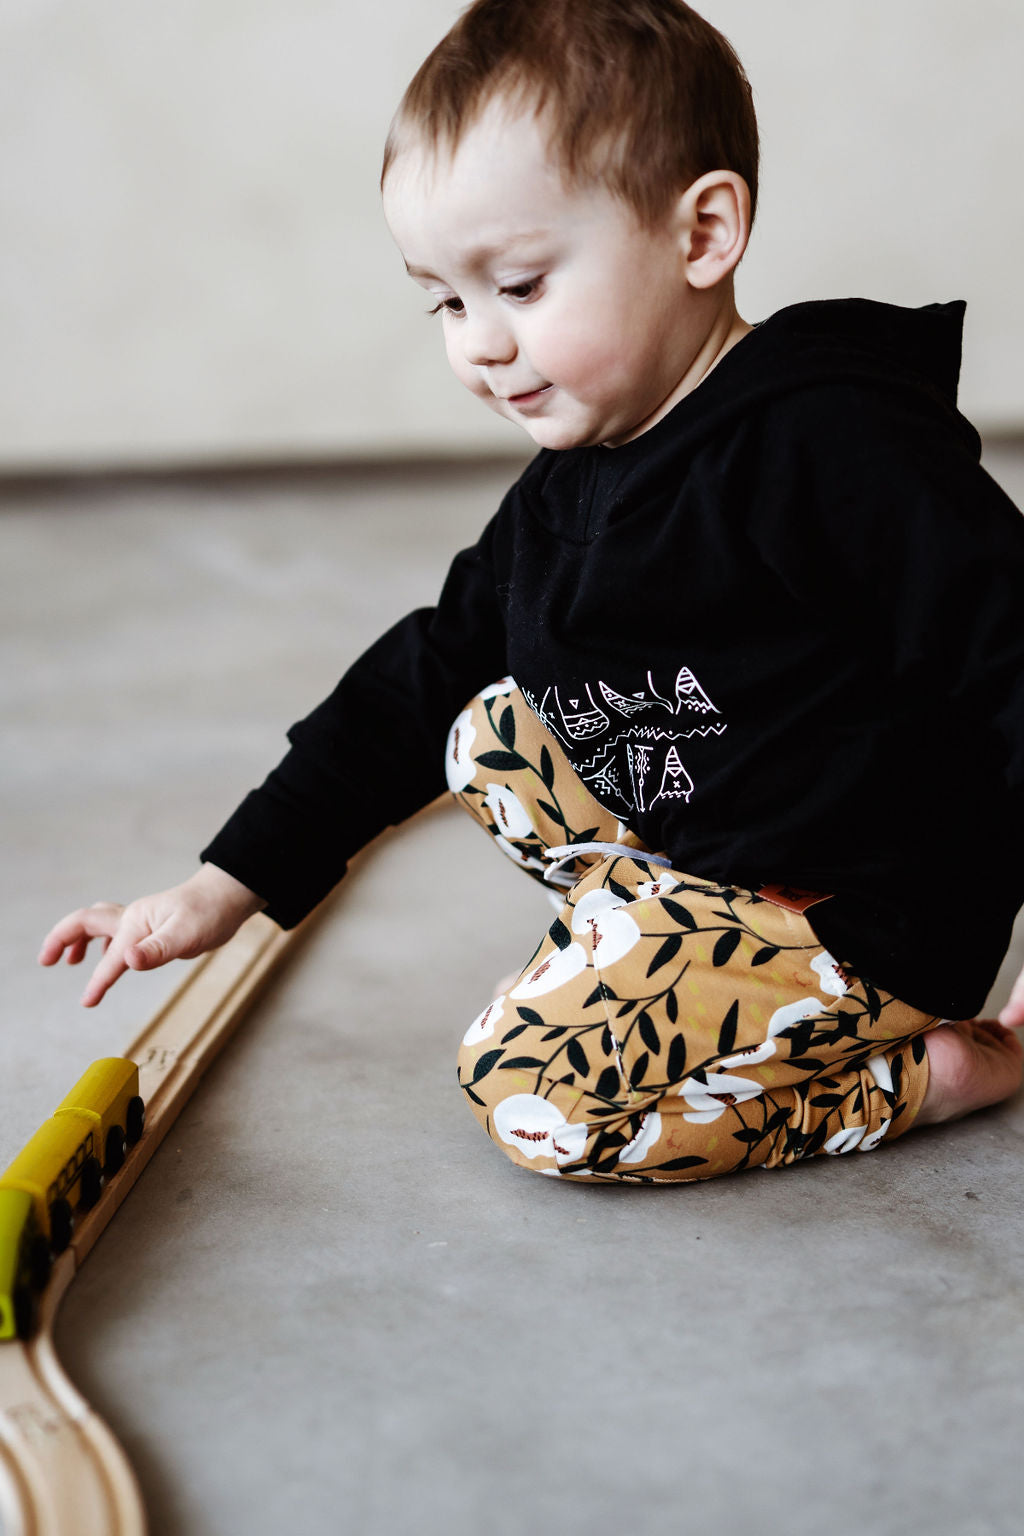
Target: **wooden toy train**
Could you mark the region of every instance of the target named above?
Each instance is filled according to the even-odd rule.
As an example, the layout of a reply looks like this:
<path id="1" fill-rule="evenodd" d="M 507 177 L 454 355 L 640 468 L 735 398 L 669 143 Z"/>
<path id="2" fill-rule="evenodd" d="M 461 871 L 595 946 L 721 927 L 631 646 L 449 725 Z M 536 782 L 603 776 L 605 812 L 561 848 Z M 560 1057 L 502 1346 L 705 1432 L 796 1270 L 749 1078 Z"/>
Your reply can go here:
<path id="1" fill-rule="evenodd" d="M 69 1246 L 77 1217 L 96 1205 L 104 1185 L 123 1165 L 128 1149 L 140 1139 L 144 1123 L 144 1105 L 139 1093 L 139 1072 L 135 1062 L 122 1058 L 104 1058 L 93 1063 L 46 1123 L 34 1135 L 0 1178 L 0 1339 L 28 1338 L 33 1331 L 38 1294 L 46 1285 L 53 1259 Z"/>

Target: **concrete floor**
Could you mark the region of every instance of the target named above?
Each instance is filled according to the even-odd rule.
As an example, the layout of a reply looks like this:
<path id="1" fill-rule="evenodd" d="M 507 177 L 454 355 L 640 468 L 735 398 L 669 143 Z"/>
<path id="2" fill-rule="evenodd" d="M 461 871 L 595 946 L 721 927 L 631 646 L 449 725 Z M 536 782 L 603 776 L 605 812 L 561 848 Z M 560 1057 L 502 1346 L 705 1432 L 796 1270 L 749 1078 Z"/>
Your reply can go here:
<path id="1" fill-rule="evenodd" d="M 1024 1112 L 1021 1100 L 873 1154 L 678 1189 L 569 1187 L 518 1172 L 481 1137 L 453 1082 L 454 1047 L 498 974 L 523 960 L 548 916 L 544 900 L 455 813 L 436 809 L 380 841 L 214 1068 L 73 1286 L 60 1316 L 58 1347 L 74 1378 L 123 1442 L 140 1476 L 155 1536 L 349 1536 L 710 1531 L 776 1536 L 1018 1533 L 1020 1526 L 1024 1236 L 1019 1188 Z M 97 1012 L 77 1009 L 82 972 L 42 972 L 33 963 L 42 932 L 69 907 L 107 895 L 123 899 L 183 879 L 210 831 L 282 750 L 282 729 L 328 690 L 345 659 L 408 606 L 431 599 L 449 552 L 475 537 L 509 475 L 494 469 L 262 482 L 77 487 L 8 495 L 0 526 L 3 603 L 3 991 L 2 1158 L 11 1157 L 92 1057 L 122 1048 L 178 978 L 165 973 L 126 978 Z M 1024 502 L 1024 452 L 989 455 L 997 476 Z M 378 918 L 386 902 L 395 912 L 386 947 Z"/>

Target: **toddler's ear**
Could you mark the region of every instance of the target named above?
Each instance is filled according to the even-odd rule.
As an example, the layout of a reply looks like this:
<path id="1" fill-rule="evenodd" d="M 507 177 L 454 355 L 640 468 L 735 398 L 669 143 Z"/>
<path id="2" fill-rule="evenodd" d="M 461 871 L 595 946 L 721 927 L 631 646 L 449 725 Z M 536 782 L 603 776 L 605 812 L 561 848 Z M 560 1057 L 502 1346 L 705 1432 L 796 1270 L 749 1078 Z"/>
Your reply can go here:
<path id="1" fill-rule="evenodd" d="M 694 288 L 709 289 L 731 273 L 744 255 L 750 232 L 750 193 L 745 179 L 733 171 L 715 170 L 704 174 L 689 186 L 679 201 L 678 212 L 687 280 Z"/>

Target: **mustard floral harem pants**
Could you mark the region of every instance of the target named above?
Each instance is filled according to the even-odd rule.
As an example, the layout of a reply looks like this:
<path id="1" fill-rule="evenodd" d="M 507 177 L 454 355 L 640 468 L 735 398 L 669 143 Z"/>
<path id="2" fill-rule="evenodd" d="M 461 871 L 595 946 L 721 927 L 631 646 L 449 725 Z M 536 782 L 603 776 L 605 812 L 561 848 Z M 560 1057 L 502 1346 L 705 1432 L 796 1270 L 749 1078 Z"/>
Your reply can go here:
<path id="1" fill-rule="evenodd" d="M 595 801 L 511 681 L 486 688 L 455 721 L 448 743 L 448 775 L 453 794 L 515 862 L 540 881 L 554 866 L 548 850 L 599 842 L 618 845 L 562 857 L 557 915 L 525 969 L 472 1023 L 459 1050 L 459 1082 L 489 1136 L 520 1166 L 560 1177 L 651 1182 L 704 1179 L 752 1166 L 776 1167 L 814 1155 L 870 1150 L 910 1129 L 924 1097 L 928 1074 L 923 1034 L 942 1021 L 896 1000 L 826 952 L 804 914 L 781 887 L 756 892 L 720 885 L 667 867 Z"/>

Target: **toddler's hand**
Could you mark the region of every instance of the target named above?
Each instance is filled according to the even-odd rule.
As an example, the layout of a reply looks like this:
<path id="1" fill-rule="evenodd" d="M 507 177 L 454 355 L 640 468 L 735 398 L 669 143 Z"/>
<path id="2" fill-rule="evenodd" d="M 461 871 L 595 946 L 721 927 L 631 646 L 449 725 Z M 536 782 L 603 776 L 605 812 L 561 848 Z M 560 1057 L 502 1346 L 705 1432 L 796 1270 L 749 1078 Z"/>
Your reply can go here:
<path id="1" fill-rule="evenodd" d="M 1000 1023 L 1007 1027 L 1019 1027 L 1024 1025 L 1024 968 L 1015 981 L 1008 1002 L 998 1016 Z"/>
<path id="2" fill-rule="evenodd" d="M 207 863 L 189 880 L 172 889 L 139 899 L 126 906 L 101 901 L 65 916 L 45 937 L 38 962 L 50 967 L 65 954 L 69 965 L 81 963 L 93 938 L 102 939 L 103 954 L 80 1000 L 85 1007 L 94 1006 L 126 969 L 149 970 L 176 958 L 193 958 L 228 941 L 246 919 L 265 905 L 264 900 L 218 867 Z"/>

